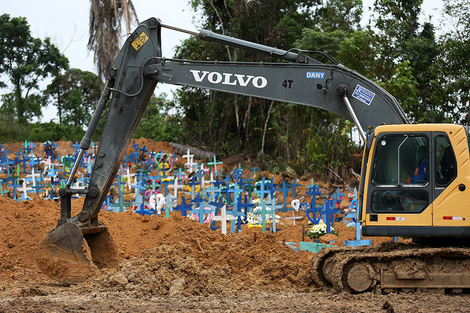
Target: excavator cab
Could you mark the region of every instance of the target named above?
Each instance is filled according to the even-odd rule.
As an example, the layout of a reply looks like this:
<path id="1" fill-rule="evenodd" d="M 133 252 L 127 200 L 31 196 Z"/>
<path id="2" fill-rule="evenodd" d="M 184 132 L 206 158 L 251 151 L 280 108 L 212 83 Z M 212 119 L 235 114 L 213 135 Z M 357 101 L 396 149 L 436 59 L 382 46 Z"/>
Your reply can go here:
<path id="1" fill-rule="evenodd" d="M 470 182 L 465 173 L 469 172 L 467 134 L 463 126 L 453 125 L 412 124 L 414 125 L 384 125 L 376 128 L 367 152 L 368 156 L 363 168 L 364 174 L 361 215 L 363 223 L 363 236 L 401 236 L 432 239 L 446 237 L 468 237 L 470 233 L 470 222 L 465 211 L 458 201 L 462 201 Z"/>

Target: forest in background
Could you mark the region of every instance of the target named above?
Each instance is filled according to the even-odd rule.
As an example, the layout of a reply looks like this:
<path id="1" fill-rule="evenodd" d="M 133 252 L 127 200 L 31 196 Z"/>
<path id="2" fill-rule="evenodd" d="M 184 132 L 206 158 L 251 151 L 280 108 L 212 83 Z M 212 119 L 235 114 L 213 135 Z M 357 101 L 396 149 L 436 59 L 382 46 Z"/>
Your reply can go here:
<path id="1" fill-rule="evenodd" d="M 364 22 L 362 0 L 251 0 L 190 0 L 191 8 L 199 16 L 197 28 L 211 30 L 218 33 L 286 50 L 294 48 L 310 51 L 322 51 L 329 54 L 339 62 L 376 82 L 397 98 L 409 118 L 416 122 L 448 122 L 469 125 L 470 53 L 470 25 L 469 0 L 444 0 L 443 18 L 449 26 L 437 32 L 438 25 L 433 25 L 428 18 L 421 16 L 421 0 L 376 0 L 369 20 Z M 285 170 L 287 166 L 300 174 L 307 172 L 325 173 L 350 168 L 352 164 L 352 154 L 360 149 L 358 141 L 353 138 L 354 128 L 353 124 L 328 112 L 308 107 L 187 87 L 183 87 L 172 98 L 165 94 L 155 95 L 148 105 L 134 137 L 144 137 L 158 141 L 172 141 L 203 148 L 225 156 L 243 153 L 275 167 L 275 172 Z M 68 59 L 48 39 L 42 40 L 31 36 L 30 26 L 25 18 L 0 15 L 0 71 L 1 77 L 0 142 L 60 140 L 81 140 L 100 95 L 107 66 L 106 62 L 98 66 L 100 75 L 68 67 Z M 178 47 L 174 58 L 197 60 L 223 60 L 241 62 L 277 61 L 265 56 L 192 38 L 186 40 Z M 126 10 L 132 10 L 132 1 L 93 0 L 91 10 L 96 18 L 102 14 L 124 14 Z M 30 123 L 31 118 L 41 116 L 43 108 L 51 102 L 58 108 L 58 122 Z M 90 49 L 100 54 L 109 53 L 108 59 L 114 60 L 112 49 L 106 49 L 90 39 Z M 99 33 L 103 23 L 96 19 L 89 29 Z M 112 12 L 101 12 L 102 8 L 111 8 L 105 2 L 119 3 Z M 52 82 L 45 89 L 41 89 L 39 82 L 50 77 Z M 326 64 L 331 61 L 316 53 L 313 57 Z M 110 32 L 119 33 L 122 24 L 118 23 Z"/>

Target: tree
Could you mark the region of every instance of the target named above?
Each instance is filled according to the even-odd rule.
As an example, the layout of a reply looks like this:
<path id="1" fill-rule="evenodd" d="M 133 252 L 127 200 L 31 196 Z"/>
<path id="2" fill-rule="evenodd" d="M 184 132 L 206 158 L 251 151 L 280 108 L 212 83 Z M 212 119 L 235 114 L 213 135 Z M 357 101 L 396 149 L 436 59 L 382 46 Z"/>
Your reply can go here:
<path id="1" fill-rule="evenodd" d="M 171 101 L 167 100 L 167 95 L 163 93 L 157 97 L 152 97 L 135 132 L 134 138 L 138 138 L 143 137 L 157 141 L 171 141 L 176 142 L 181 139 L 182 135 L 181 119 L 180 114 L 175 108 L 175 104 Z"/>
<path id="2" fill-rule="evenodd" d="M 126 25 L 126 34 L 130 33 L 133 22 L 139 22 L 133 4 L 131 0 L 91 0 L 88 49 L 94 52 L 94 61 L 97 66 L 98 71 L 98 75 L 102 80 L 106 80 L 106 76 L 114 61 L 120 49 L 121 39 L 121 23 L 123 19 Z"/>
<path id="3" fill-rule="evenodd" d="M 42 99 L 41 95 L 35 92 L 39 91 L 39 82 L 48 77 L 55 76 L 68 67 L 68 60 L 47 37 L 43 42 L 42 40 L 31 36 L 29 24 L 25 18 L 19 17 L 10 18 L 9 14 L 3 14 L 0 18 L 0 73 L 8 77 L 12 92 L 2 97 L 3 102 L 2 111 L 16 115 L 19 122 L 23 124 L 27 122 L 28 116 L 41 117 L 41 106 L 46 105 Z M 7 87 L 6 82 L 1 82 L 0 87 Z"/>
<path id="4" fill-rule="evenodd" d="M 435 82 L 440 70 L 433 66 L 439 53 L 435 37 L 434 26 L 427 22 L 420 24 L 419 19 L 421 11 L 422 0 L 375 0 L 374 11 L 377 15 L 375 19 L 375 26 L 378 30 L 377 35 L 377 61 L 376 77 L 384 88 L 392 93 L 402 105 L 409 118 L 417 122 L 437 122 L 442 121 L 442 114 L 436 115 L 428 112 L 439 112 L 442 103 L 432 95 L 438 87 Z M 396 75 L 405 75 L 401 77 Z"/>
<path id="5" fill-rule="evenodd" d="M 468 9 L 470 6 L 470 0 L 446 0 L 444 3 L 444 15 L 445 19 L 448 23 L 447 31 L 442 35 L 440 43 L 441 53 L 437 61 L 434 65 L 439 75 L 436 79 L 436 85 L 438 86 L 433 94 L 436 98 L 441 99 L 443 115 L 448 119 L 454 122 L 470 125 L 470 61 L 468 56 L 470 55 L 470 35 L 468 30 L 470 29 L 470 14 Z"/>
<path id="6" fill-rule="evenodd" d="M 70 69 L 63 74 L 56 76 L 48 86 L 45 92 L 45 96 L 52 100 L 58 110 L 59 122 L 60 125 L 67 124 L 73 124 L 79 126 L 87 124 L 100 97 L 101 92 L 100 87 L 100 82 L 98 76 L 93 73 L 86 71 L 82 71 L 79 69 Z"/>

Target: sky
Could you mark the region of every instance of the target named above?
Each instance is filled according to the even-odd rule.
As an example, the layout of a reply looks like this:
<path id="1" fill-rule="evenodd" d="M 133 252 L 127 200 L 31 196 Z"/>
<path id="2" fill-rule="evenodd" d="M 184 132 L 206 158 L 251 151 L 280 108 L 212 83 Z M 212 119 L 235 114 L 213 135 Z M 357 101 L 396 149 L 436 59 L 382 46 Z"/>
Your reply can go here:
<path id="1" fill-rule="evenodd" d="M 0 14 L 8 13 L 12 17 L 26 17 L 33 37 L 44 39 L 49 36 L 52 41 L 69 60 L 71 68 L 76 68 L 97 73 L 93 60 L 93 54 L 87 50 L 90 2 L 85 0 L 74 1 L 60 0 L 20 0 L 14 1 L 2 0 Z M 153 17 L 159 18 L 165 24 L 194 31 L 199 31 L 193 23 L 193 19 L 197 21 L 196 14 L 188 7 L 188 0 L 132 0 L 138 17 L 140 21 Z M 162 28 L 162 43 L 163 57 L 173 57 L 175 46 L 179 45 L 181 41 L 187 39 L 190 35 Z M 424 16 L 434 15 L 435 20 L 440 17 L 440 10 L 442 6 L 442 1 L 430 0 L 424 0 L 423 8 Z M 56 107 L 50 105 L 43 112 L 42 122 L 47 122 L 53 119 L 58 122 Z M 158 84 L 155 93 L 159 94 L 163 92 L 169 94 L 178 87 L 170 85 Z M 374 0 L 363 0 L 366 13 L 368 7 L 372 7 Z M 3 89 L 0 94 L 11 91 Z"/>

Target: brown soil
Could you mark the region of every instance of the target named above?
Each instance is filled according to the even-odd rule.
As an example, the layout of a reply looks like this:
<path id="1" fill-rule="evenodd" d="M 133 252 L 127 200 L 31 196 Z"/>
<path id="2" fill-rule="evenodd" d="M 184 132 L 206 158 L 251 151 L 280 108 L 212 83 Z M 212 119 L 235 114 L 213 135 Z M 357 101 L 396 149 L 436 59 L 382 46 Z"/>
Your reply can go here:
<path id="1" fill-rule="evenodd" d="M 41 240 L 55 224 L 60 214 L 60 204 L 49 200 L 36 199 L 20 202 L 0 196 L 0 231 L 2 235 L 0 242 L 0 312 L 155 312 L 187 311 L 192 312 L 285 312 L 470 312 L 470 298 L 465 296 L 434 295 L 425 293 L 377 295 L 370 293 L 354 295 L 316 287 L 309 270 L 314 253 L 302 251 L 297 253 L 283 242 L 312 241 L 303 235 L 302 226 L 306 224 L 306 217 L 293 225 L 291 220 L 284 219 L 276 234 L 262 233 L 261 229 L 244 227 L 241 233 L 222 235 L 220 230 L 212 231 L 208 226 L 183 217 L 177 212 L 173 212 L 169 218 L 158 216 L 141 216 L 130 211 L 119 213 L 104 211 L 100 212 L 100 220 L 107 226 L 116 246 L 119 263 L 116 267 L 102 269 L 94 276 L 83 283 L 69 286 L 51 280 L 40 271 L 35 261 L 37 250 Z M 334 225 L 340 236 L 330 235 L 321 237 L 321 242 L 342 245 L 342 241 L 355 239 L 355 230 L 340 222 Z M 148 143 L 149 149 L 172 151 L 166 143 Z M 58 142 L 62 153 L 72 153 L 73 149 L 66 148 L 71 142 Z M 73 201 L 73 214 L 78 213 L 83 202 L 82 198 Z M 390 238 L 373 238 L 374 245 Z M 330 186 L 323 185 L 325 192 L 331 192 Z M 304 189 L 311 181 L 301 181 Z M 280 214 L 284 217 L 293 216 L 290 212 Z M 306 190 L 301 188 L 299 194 L 304 195 Z"/>

